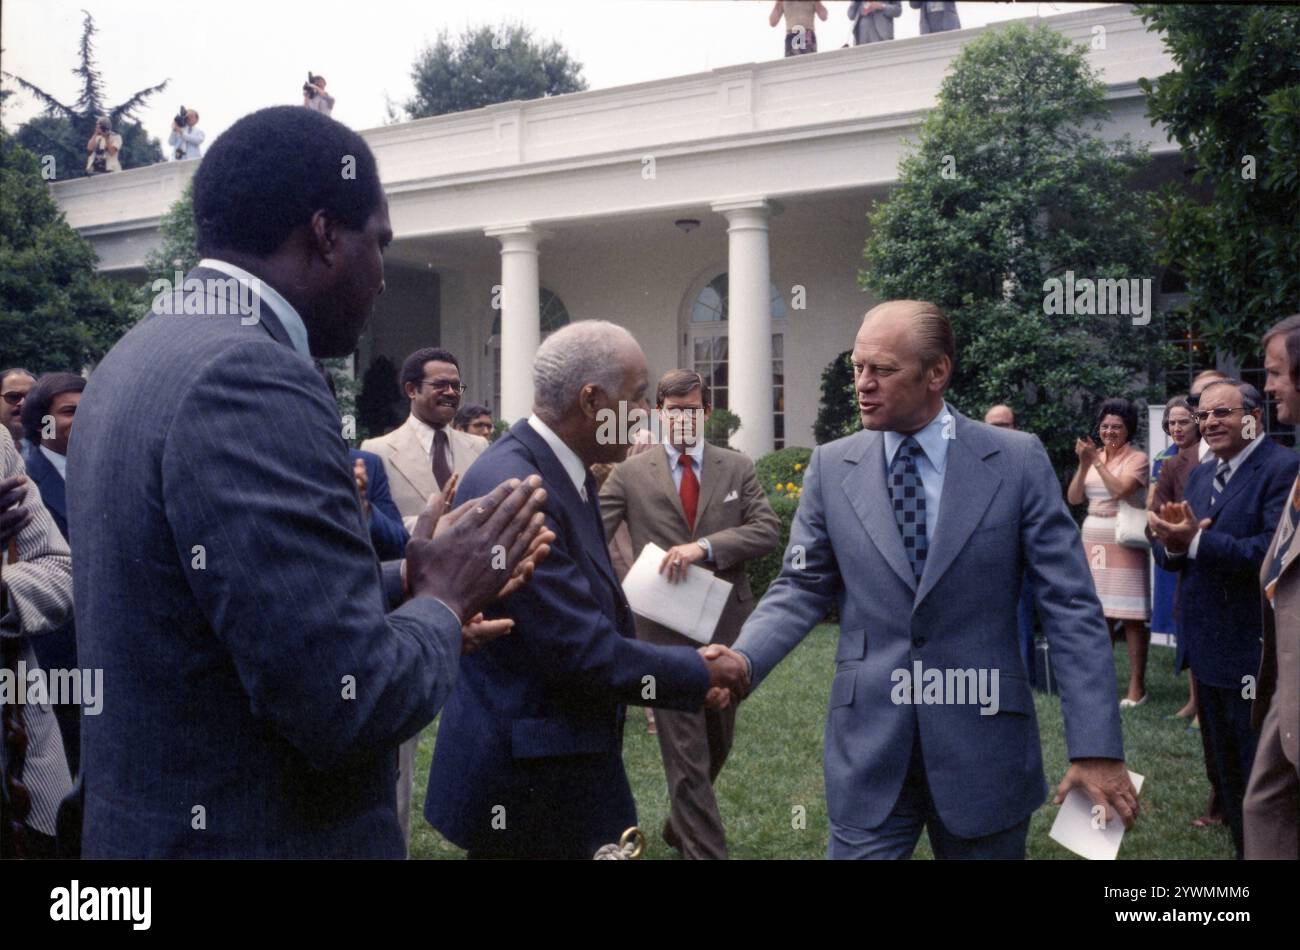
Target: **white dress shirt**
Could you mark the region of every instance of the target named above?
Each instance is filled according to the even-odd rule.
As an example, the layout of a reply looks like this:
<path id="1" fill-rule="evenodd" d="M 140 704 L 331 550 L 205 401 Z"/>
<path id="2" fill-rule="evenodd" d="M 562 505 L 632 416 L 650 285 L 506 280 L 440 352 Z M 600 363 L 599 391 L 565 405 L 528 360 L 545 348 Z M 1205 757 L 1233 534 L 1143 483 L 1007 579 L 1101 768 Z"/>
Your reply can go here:
<path id="1" fill-rule="evenodd" d="M 415 431 L 418 441 L 432 464 L 434 444 L 438 427 L 431 426 L 412 412 L 410 416 L 410 421 Z M 454 451 L 449 433 L 446 446 L 448 466 L 450 470 L 454 471 L 455 467 Z M 444 430 L 448 427 L 444 426 Z"/>
<path id="2" fill-rule="evenodd" d="M 668 459 L 669 469 L 676 489 L 680 496 L 681 482 L 683 475 L 683 468 L 679 461 L 682 454 L 669 442 L 663 443 Z M 697 438 L 694 444 L 688 446 L 686 454 L 693 459 L 697 482 L 702 485 L 702 466 L 704 450 L 704 438 Z M 713 561 L 713 553 L 711 544 L 707 538 L 702 538 L 697 541 L 705 549 L 705 561 Z M 700 514 L 697 510 L 697 519 Z"/>
<path id="3" fill-rule="evenodd" d="M 231 263 L 219 259 L 205 258 L 200 260 L 198 266 L 219 271 L 244 282 L 248 282 L 254 287 L 259 298 L 269 304 L 290 338 L 293 348 L 307 360 L 312 359 L 309 347 L 306 327 L 296 309 L 266 281 Z"/>
<path id="4" fill-rule="evenodd" d="M 66 469 L 67 461 L 66 456 L 58 454 L 42 444 L 39 448 L 39 450 L 55 468 L 61 477 L 66 481 Z"/>
<path id="5" fill-rule="evenodd" d="M 926 513 L 926 536 L 932 542 L 934 538 L 946 468 L 946 458 L 949 440 L 955 436 L 955 418 L 946 402 L 925 427 L 913 435 L 921 449 L 922 455 L 916 461 L 918 475 L 922 482 L 925 497 Z M 907 435 L 894 431 L 884 431 L 885 469 L 886 476 L 899 448 Z"/>
<path id="6" fill-rule="evenodd" d="M 575 488 L 584 502 L 588 500 L 585 484 L 588 471 L 577 454 L 542 420 L 535 414 L 531 414 L 527 421 L 529 426 L 540 435 L 551 449 L 572 481 Z"/>

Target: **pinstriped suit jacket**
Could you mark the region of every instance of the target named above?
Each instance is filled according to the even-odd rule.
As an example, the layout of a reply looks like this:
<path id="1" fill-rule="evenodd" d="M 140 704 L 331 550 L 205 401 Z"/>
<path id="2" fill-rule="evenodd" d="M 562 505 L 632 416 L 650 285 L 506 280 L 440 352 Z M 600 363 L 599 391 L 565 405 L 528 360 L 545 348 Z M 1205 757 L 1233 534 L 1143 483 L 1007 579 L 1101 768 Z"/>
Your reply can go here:
<path id="1" fill-rule="evenodd" d="M 104 669 L 103 712 L 83 723 L 82 768 L 85 791 L 84 857 L 403 857 L 394 793 L 397 746 L 432 720 L 448 694 L 458 668 L 460 621 L 433 598 L 416 598 L 388 614 L 382 578 L 359 509 L 336 406 L 311 364 L 295 351 L 271 307 L 262 301 L 260 322 L 242 326 L 236 308 L 208 295 L 204 315 L 150 316 L 130 331 L 96 368 L 79 407 L 69 462 L 69 524 L 77 551 L 74 569 L 81 664 Z M 189 277 L 226 277 L 197 268 Z"/>

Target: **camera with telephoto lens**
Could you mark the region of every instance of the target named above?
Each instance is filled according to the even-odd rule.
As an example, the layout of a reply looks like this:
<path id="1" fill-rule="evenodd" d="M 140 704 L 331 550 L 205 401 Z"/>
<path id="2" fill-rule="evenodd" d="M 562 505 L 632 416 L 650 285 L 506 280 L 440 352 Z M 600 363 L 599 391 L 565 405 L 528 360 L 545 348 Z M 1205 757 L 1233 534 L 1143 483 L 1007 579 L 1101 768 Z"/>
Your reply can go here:
<path id="1" fill-rule="evenodd" d="M 182 131 L 186 128 L 188 119 L 187 115 L 188 109 L 182 104 L 173 121 Z M 183 142 L 176 147 L 174 154 L 176 159 L 183 159 L 186 153 Z"/>
<path id="2" fill-rule="evenodd" d="M 314 98 L 318 95 L 319 91 L 314 84 L 316 77 L 308 70 L 308 80 L 302 87 L 304 95 L 310 99 Z"/>

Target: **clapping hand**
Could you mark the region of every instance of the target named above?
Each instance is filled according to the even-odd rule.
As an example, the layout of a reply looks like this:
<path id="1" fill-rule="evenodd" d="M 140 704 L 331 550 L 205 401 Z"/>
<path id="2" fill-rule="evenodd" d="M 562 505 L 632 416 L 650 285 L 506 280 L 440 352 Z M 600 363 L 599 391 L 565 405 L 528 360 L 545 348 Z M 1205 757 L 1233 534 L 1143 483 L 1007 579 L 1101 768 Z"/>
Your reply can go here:
<path id="1" fill-rule="evenodd" d="M 1094 464 L 1096 460 L 1097 446 L 1091 439 L 1089 435 L 1083 438 L 1076 439 L 1075 450 L 1081 465 L 1090 466 Z"/>
<path id="2" fill-rule="evenodd" d="M 1158 512 L 1154 510 L 1148 512 L 1148 524 L 1152 532 L 1172 555 L 1185 553 L 1198 532 L 1210 527 L 1213 521 L 1209 518 L 1198 520 L 1187 501 L 1163 503 Z"/>
<path id="3" fill-rule="evenodd" d="M 705 706 L 711 709 L 724 709 L 733 701 L 738 702 L 746 696 L 750 687 L 748 665 L 743 656 L 720 644 L 711 644 L 698 650 L 706 663 L 710 677 L 710 689 L 706 695 Z"/>
<path id="4" fill-rule="evenodd" d="M 24 476 L 17 475 L 0 482 L 0 547 L 6 546 L 11 538 L 16 536 L 29 523 L 33 516 L 32 512 L 21 505 L 26 495 L 28 479 Z"/>

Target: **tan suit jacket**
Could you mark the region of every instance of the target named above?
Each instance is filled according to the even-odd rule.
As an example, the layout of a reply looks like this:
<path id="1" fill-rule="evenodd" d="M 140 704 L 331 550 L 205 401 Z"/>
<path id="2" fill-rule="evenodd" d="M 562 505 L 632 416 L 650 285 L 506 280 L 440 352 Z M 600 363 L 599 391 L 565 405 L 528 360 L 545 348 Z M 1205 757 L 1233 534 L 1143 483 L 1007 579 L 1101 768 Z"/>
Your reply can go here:
<path id="1" fill-rule="evenodd" d="M 635 558 L 649 541 L 663 548 L 707 538 L 713 550 L 714 562 L 696 562 L 734 585 L 712 641 L 731 645 L 754 605 L 744 567 L 747 560 L 770 553 L 778 547 L 780 524 L 757 479 L 753 462 L 744 454 L 706 443 L 699 475 L 700 493 L 694 532 L 689 529 L 679 495 L 670 472 L 667 453 L 661 446 L 634 456 L 615 467 L 601 491 L 600 504 L 607 539 L 612 538 L 621 523 L 627 522 Z M 637 616 L 638 637 L 656 642 L 693 643 L 683 636 Z"/>
<path id="2" fill-rule="evenodd" d="M 430 455 L 422 447 L 412 416 L 403 425 L 383 436 L 364 440 L 360 450 L 374 453 L 383 460 L 393 500 L 409 532 L 417 517 L 438 487 L 433 475 Z M 448 447 L 453 474 L 463 475 L 489 444 L 485 438 L 456 430 L 448 426 Z"/>
<path id="3" fill-rule="evenodd" d="M 1279 545 L 1285 545 L 1284 561 L 1275 591 L 1274 605 L 1270 608 L 1265 597 L 1263 608 L 1263 648 L 1256 695 L 1252 709 L 1252 726 L 1257 732 L 1261 729 L 1271 701 L 1278 704 L 1279 738 L 1283 753 L 1293 766 L 1300 765 L 1300 570 L 1295 569 L 1300 556 L 1300 530 L 1292 532 L 1290 522 L 1290 497 L 1261 567 L 1261 586 L 1267 576 Z"/>

